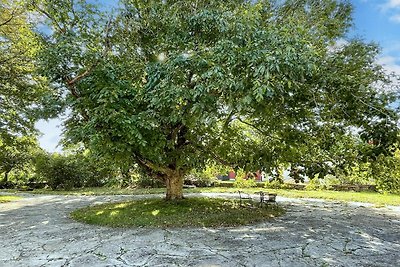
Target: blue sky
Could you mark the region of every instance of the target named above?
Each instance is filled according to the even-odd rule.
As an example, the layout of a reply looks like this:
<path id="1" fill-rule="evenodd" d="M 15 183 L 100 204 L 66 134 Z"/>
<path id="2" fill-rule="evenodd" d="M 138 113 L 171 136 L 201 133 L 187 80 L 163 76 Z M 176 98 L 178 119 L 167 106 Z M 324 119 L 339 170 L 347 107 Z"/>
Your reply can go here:
<path id="1" fill-rule="evenodd" d="M 382 47 L 382 52 L 379 59 L 379 63 L 383 64 L 389 71 L 396 71 L 400 76 L 400 0 L 352 0 L 355 9 L 353 16 L 355 25 L 351 30 L 350 35 L 360 37 L 367 41 L 373 41 L 378 43 Z"/>
<path id="2" fill-rule="evenodd" d="M 388 72 L 395 72 L 400 75 L 400 0 L 351 0 L 354 7 L 354 11 L 353 15 L 354 21 L 354 27 L 349 31 L 349 36 L 361 38 L 368 42 L 376 42 L 381 46 L 382 51 L 377 61 L 386 68 Z M 50 152 L 59 151 L 63 149 L 58 145 L 62 131 L 60 118 L 47 121 L 39 121 L 35 126 L 43 133 L 39 140 L 41 147 Z"/>

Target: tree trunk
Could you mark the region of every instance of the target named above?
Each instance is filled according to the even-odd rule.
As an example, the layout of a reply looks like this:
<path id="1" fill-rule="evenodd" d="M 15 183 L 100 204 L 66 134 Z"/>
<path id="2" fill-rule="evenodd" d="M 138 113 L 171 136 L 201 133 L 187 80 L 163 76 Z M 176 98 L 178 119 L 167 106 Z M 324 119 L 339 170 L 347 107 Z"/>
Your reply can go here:
<path id="1" fill-rule="evenodd" d="M 4 183 L 8 182 L 8 176 L 10 171 L 5 171 L 4 176 L 2 183 Z"/>
<path id="2" fill-rule="evenodd" d="M 166 177 L 165 181 L 167 190 L 166 195 L 166 200 L 179 200 L 184 198 L 183 195 L 183 186 L 184 176 L 182 172 L 179 171 L 175 171 Z"/>

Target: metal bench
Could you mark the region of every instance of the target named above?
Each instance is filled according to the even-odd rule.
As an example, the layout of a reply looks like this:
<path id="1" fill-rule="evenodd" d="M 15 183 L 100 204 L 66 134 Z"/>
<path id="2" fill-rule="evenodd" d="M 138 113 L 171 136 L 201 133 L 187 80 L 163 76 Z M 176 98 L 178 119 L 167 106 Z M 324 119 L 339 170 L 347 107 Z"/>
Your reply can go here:
<path id="1" fill-rule="evenodd" d="M 258 191 L 260 192 L 254 192 L 260 195 L 259 205 L 271 203 L 276 203 L 276 198 L 277 194 L 275 193 L 270 193 L 262 191 Z M 241 206 L 243 204 L 243 200 L 249 200 L 253 201 L 253 200 L 252 196 L 248 193 L 238 190 L 240 191 L 236 191 L 239 193 L 240 203 Z"/>
<path id="2" fill-rule="evenodd" d="M 243 193 L 245 192 L 238 190 L 240 191 L 236 191 L 239 193 L 240 203 L 241 206 L 243 202 L 241 201 L 244 200 L 250 200 L 252 201 L 253 199 L 250 194 L 246 193 Z"/>
<path id="3" fill-rule="evenodd" d="M 260 196 L 260 205 L 264 203 L 276 203 L 276 198 L 277 194 L 275 193 L 271 193 L 260 191 L 255 193 L 258 193 Z"/>

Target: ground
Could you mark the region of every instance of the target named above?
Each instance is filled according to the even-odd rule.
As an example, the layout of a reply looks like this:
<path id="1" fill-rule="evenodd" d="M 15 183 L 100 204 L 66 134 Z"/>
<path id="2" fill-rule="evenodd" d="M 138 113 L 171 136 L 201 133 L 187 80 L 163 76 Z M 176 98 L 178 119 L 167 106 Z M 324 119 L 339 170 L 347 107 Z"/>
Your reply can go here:
<path id="1" fill-rule="evenodd" d="M 81 224 L 69 219 L 69 213 L 74 209 L 88 205 L 110 201 L 130 200 L 150 196 L 67 196 L 25 195 L 25 198 L 13 202 L 0 204 L 0 238 L 2 245 L 0 252 L 0 266 L 182 266 L 355 266 L 400 266 L 400 207 L 373 208 L 371 205 L 347 204 L 319 200 L 278 198 L 278 204 L 288 209 L 285 215 L 270 221 L 250 226 L 214 229 L 208 228 L 186 229 L 113 229 Z M 207 194 L 211 196 L 236 196 L 231 194 Z"/>

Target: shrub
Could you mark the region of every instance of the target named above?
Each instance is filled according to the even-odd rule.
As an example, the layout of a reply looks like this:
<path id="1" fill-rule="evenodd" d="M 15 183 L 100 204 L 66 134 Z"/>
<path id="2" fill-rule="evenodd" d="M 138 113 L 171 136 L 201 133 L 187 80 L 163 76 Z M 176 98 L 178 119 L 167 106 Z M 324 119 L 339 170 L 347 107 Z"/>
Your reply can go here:
<path id="1" fill-rule="evenodd" d="M 72 160 L 68 157 L 57 154 L 49 155 L 37 166 L 37 172 L 47 183 L 52 189 L 69 189 L 82 186 L 82 182 L 80 179 L 79 171 L 77 167 Z"/>
<path id="2" fill-rule="evenodd" d="M 241 177 L 236 177 L 236 179 L 234 183 L 233 182 L 234 187 L 239 188 L 248 188 L 257 187 L 257 184 L 254 179 L 244 179 Z"/>
<path id="3" fill-rule="evenodd" d="M 266 181 L 264 185 L 265 188 L 276 189 L 283 189 L 285 188 L 285 184 L 280 180 L 279 179 L 275 179 L 271 181 Z"/>
<path id="4" fill-rule="evenodd" d="M 234 182 L 230 181 L 218 181 L 216 185 L 218 185 L 220 187 L 233 188 L 234 186 Z"/>
<path id="5" fill-rule="evenodd" d="M 400 193 L 400 156 L 397 152 L 394 157 L 388 157 L 380 156 L 376 161 L 371 164 L 371 171 L 376 184 L 378 190 L 383 192 L 396 193 Z"/>
<path id="6" fill-rule="evenodd" d="M 135 187 L 144 188 L 161 188 L 165 186 L 163 182 L 161 181 L 148 176 L 149 175 L 143 174 L 137 174 L 135 177 L 134 181 L 134 185 Z"/>
<path id="7" fill-rule="evenodd" d="M 102 186 L 114 173 L 109 163 L 103 162 L 100 159 L 94 158 L 88 153 L 77 153 L 69 155 L 51 154 L 42 153 L 38 155 L 35 160 L 36 176 L 36 180 L 46 182 L 53 189 L 68 189 L 89 186 L 93 187 L 96 186 Z"/>
<path id="8" fill-rule="evenodd" d="M 0 181 L 0 189 L 12 189 L 16 187 L 16 184 L 14 182 L 8 181 Z"/>
<path id="9" fill-rule="evenodd" d="M 374 184 L 375 182 L 372 175 L 371 170 L 371 163 L 367 162 L 366 163 L 360 162 L 350 168 L 348 173 L 345 175 L 338 175 L 338 177 L 341 181 L 342 184 L 363 185 L 365 185 Z"/>
<path id="10" fill-rule="evenodd" d="M 393 155 L 389 156 L 381 155 L 374 159 L 364 163 L 359 163 L 351 169 L 349 175 L 341 177 L 339 178 L 345 182 L 343 183 L 354 185 L 364 185 L 373 186 L 369 188 L 373 188 L 375 184 L 377 190 L 381 192 L 396 193 L 400 193 L 400 152 L 398 149 Z"/>
<path id="11" fill-rule="evenodd" d="M 210 186 L 214 184 L 214 182 L 211 182 L 209 179 L 202 176 L 196 175 L 195 173 L 191 173 L 191 174 L 186 175 L 184 179 L 184 184 L 189 185 L 193 185 L 199 187 L 206 187 Z"/>
<path id="12" fill-rule="evenodd" d="M 222 174 L 223 173 L 227 173 L 227 168 L 216 165 L 208 165 L 205 169 L 198 171 L 199 170 L 194 170 L 189 174 L 185 176 L 185 184 L 198 186 L 199 187 L 207 187 L 212 186 L 218 183 L 218 181 L 217 176 Z"/>
<path id="13" fill-rule="evenodd" d="M 318 190 L 325 189 L 325 186 L 323 185 L 318 177 L 318 175 L 316 175 L 312 180 L 311 178 L 309 182 L 306 186 L 305 189 L 308 190 Z"/>
<path id="14" fill-rule="evenodd" d="M 335 176 L 330 174 L 327 175 L 323 178 L 325 179 L 320 180 L 320 188 L 323 187 L 325 189 L 330 190 L 334 189 L 334 186 L 342 184 L 340 180 Z"/>

